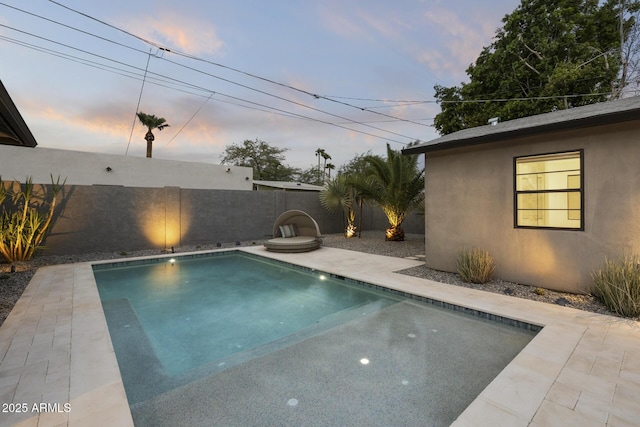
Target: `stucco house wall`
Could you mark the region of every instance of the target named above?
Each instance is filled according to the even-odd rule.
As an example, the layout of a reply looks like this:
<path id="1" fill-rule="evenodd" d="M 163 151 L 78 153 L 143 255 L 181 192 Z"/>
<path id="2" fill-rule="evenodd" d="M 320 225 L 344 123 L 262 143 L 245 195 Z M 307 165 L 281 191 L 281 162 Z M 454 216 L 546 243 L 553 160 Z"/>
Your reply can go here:
<path id="1" fill-rule="evenodd" d="M 507 280 L 563 291 L 582 293 L 592 290 L 591 271 L 603 263 L 605 256 L 613 256 L 626 249 L 639 253 L 640 249 L 640 119 L 627 122 L 555 132 L 426 153 L 426 213 L 425 217 L 427 266 L 438 270 L 456 271 L 456 254 L 465 247 L 479 247 L 489 250 L 498 265 L 494 276 Z M 514 157 L 578 150 L 584 150 L 583 174 L 584 178 L 584 230 L 542 229 L 518 228 L 514 226 Z"/>

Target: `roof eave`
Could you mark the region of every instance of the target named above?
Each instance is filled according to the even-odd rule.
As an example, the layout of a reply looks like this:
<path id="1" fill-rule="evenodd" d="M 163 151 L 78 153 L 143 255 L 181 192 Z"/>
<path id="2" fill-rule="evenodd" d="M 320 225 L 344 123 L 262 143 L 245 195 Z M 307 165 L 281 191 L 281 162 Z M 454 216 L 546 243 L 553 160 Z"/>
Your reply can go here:
<path id="1" fill-rule="evenodd" d="M 37 142 L 7 91 L 0 80 L 0 112 L 8 126 L 10 131 L 14 135 L 8 135 L 4 134 L 4 137 L 0 138 L 0 144 L 33 147 L 37 146 Z"/>
<path id="2" fill-rule="evenodd" d="M 508 129 L 471 137 L 454 139 L 440 143 L 426 144 L 407 148 L 402 150 L 402 154 L 406 155 L 427 153 L 481 144 L 531 136 L 552 132 L 619 123 L 639 119 L 638 110 L 626 110 L 556 122 L 551 122 L 533 126 L 515 129 Z"/>

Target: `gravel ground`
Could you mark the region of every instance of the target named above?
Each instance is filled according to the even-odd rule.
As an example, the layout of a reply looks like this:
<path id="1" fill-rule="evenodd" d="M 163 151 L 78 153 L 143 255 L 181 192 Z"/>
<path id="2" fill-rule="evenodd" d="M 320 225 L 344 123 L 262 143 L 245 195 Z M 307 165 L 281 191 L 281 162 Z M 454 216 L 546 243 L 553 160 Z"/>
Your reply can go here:
<path id="1" fill-rule="evenodd" d="M 504 281 L 495 279 L 488 283 L 480 285 L 463 282 L 458 274 L 432 270 L 423 265 L 400 271 L 399 273 L 428 279 L 457 286 L 461 286 L 571 307 L 591 312 L 614 315 L 592 295 L 579 295 L 562 293 Z M 0 262 L 0 325 L 4 321 L 36 271 L 41 266 L 138 256 L 154 255 L 162 252 L 156 250 L 141 251 L 79 254 L 64 256 L 46 256 L 46 253 L 39 253 L 29 262 L 14 263 L 15 272 L 11 273 L 9 264 Z M 324 240 L 325 246 L 396 257 L 416 257 L 421 260 L 424 255 L 424 235 L 407 234 L 404 242 L 388 242 L 384 240 L 384 231 L 362 233 L 361 238 L 346 239 L 341 234 L 327 235 Z M 176 247 L 176 253 L 200 250 L 217 249 L 216 245 Z M 260 240 L 253 241 L 237 242 L 242 246 L 262 244 Z M 227 248 L 237 246 L 237 243 L 226 243 L 221 246 Z"/>

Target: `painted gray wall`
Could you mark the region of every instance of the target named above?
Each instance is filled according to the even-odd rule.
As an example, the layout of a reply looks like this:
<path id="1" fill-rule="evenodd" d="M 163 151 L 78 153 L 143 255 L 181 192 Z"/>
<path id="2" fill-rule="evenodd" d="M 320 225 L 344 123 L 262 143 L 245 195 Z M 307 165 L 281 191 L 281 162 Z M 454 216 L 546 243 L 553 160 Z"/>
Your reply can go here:
<path id="1" fill-rule="evenodd" d="M 426 233 L 425 237 L 427 266 L 438 270 L 456 271 L 456 255 L 462 248 L 476 246 L 489 250 L 497 264 L 495 276 L 506 280 L 569 292 L 589 292 L 592 288 L 591 271 L 601 265 L 606 256 L 615 256 L 624 249 L 640 252 L 640 168 L 637 163 L 640 158 L 640 120 L 623 124 L 594 127 L 576 131 L 569 131 L 426 154 Z M 585 231 L 529 229 L 514 228 L 513 157 L 575 150 L 584 148 L 584 177 Z"/>
<path id="2" fill-rule="evenodd" d="M 343 229 L 340 213 L 329 214 L 322 208 L 317 192 L 254 191 L 183 189 L 176 187 L 148 188 L 96 185 L 66 185 L 64 189 L 56 218 L 45 242 L 47 249 L 40 254 L 67 254 L 109 251 L 126 251 L 156 248 L 161 249 L 174 246 L 206 244 L 263 239 L 271 235 L 273 224 L 280 213 L 290 209 L 300 209 L 310 214 L 318 223 L 323 234 L 341 233 Z M 363 230 L 380 230 L 382 239 L 388 222 L 378 207 L 365 207 L 363 215 Z M 411 215 L 404 223 L 406 233 L 424 234 L 424 222 L 422 217 Z"/>

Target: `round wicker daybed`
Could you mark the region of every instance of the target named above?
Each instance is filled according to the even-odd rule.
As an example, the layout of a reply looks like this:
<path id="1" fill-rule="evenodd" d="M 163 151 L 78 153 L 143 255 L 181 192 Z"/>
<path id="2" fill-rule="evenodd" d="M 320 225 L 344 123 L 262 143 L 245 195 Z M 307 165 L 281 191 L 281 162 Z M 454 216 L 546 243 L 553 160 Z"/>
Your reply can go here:
<path id="1" fill-rule="evenodd" d="M 307 252 L 317 249 L 321 246 L 322 238 L 318 224 L 311 216 L 304 212 L 299 210 L 290 210 L 283 213 L 276 219 L 273 229 L 273 238 L 268 240 L 264 245 L 267 250 L 275 252 L 285 252 L 289 253 L 298 252 Z"/>

